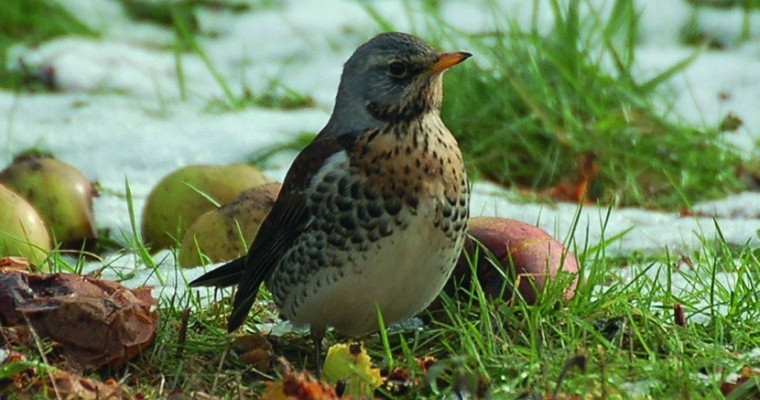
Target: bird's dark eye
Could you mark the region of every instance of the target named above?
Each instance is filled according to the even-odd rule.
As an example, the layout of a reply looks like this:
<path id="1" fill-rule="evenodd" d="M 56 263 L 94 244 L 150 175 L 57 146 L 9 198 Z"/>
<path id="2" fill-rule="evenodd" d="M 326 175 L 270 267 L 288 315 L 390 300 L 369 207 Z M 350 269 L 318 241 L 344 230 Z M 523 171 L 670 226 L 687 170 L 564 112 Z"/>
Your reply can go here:
<path id="1" fill-rule="evenodd" d="M 394 61 L 389 64 L 388 69 L 388 73 L 393 77 L 400 78 L 404 77 L 407 73 L 407 65 L 402 62 L 398 61 Z"/>

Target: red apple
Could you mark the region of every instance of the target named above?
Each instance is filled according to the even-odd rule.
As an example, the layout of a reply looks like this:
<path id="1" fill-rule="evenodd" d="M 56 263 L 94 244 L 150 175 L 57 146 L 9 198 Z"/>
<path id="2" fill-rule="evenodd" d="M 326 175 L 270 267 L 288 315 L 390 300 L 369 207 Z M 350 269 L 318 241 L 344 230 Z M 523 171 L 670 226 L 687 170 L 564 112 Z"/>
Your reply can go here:
<path id="1" fill-rule="evenodd" d="M 574 254 L 566 250 L 564 246 L 541 228 L 512 219 L 493 217 L 475 217 L 470 219 L 468 231 L 470 236 L 466 240 L 464 250 L 449 281 L 444 288 L 445 292 L 454 298 L 457 285 L 468 288 L 472 272 L 468 258 L 474 260 L 477 253 L 477 278 L 486 296 L 491 299 L 500 296 L 507 301 L 512 301 L 515 297 L 512 290 L 515 286 L 527 304 L 534 304 L 548 282 L 556 277 L 560 271 L 578 275 L 578 263 Z M 569 300 L 574 297 L 578 280 L 577 276 L 565 290 L 564 299 Z M 495 259 L 499 260 L 501 271 L 494 266 L 487 256 L 488 252 L 492 253 Z M 484 246 L 487 250 L 478 247 L 472 238 Z M 510 281 L 505 284 L 505 276 Z"/>

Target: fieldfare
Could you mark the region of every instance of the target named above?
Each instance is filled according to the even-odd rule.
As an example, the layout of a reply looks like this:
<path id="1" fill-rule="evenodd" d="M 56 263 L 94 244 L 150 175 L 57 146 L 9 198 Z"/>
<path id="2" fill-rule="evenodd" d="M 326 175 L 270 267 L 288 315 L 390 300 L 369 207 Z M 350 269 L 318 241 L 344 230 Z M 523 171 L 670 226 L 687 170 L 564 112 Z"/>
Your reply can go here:
<path id="1" fill-rule="evenodd" d="M 471 56 L 464 52 L 442 53 L 412 35 L 401 33 L 383 33 L 361 45 L 345 64 L 332 114 L 327 124 L 314 140 L 296 158 L 285 177 L 279 197 L 261 227 L 247 254 L 196 279 L 190 286 L 221 286 L 238 285 L 228 326 L 229 332 L 238 328 L 246 318 L 262 283 L 266 283 L 282 316 L 297 326 L 309 325 L 315 345 L 318 372 L 321 340 L 327 326 L 347 336 L 360 336 L 378 330 L 377 309 L 387 324 L 406 319 L 425 309 L 438 294 L 449 277 L 462 249 L 468 219 L 470 190 L 461 154 L 455 139 L 439 117 L 442 100 L 442 72 Z"/>

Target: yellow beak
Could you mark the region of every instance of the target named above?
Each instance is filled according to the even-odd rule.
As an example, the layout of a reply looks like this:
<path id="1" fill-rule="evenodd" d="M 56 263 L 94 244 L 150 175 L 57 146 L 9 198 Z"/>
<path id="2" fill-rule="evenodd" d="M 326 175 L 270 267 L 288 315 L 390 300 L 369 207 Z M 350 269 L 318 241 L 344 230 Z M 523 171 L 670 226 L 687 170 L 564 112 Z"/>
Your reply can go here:
<path id="1" fill-rule="evenodd" d="M 471 56 L 471 53 L 463 52 L 452 52 L 448 53 L 441 53 L 437 61 L 430 66 L 427 70 L 430 73 L 438 73 L 460 63 Z"/>

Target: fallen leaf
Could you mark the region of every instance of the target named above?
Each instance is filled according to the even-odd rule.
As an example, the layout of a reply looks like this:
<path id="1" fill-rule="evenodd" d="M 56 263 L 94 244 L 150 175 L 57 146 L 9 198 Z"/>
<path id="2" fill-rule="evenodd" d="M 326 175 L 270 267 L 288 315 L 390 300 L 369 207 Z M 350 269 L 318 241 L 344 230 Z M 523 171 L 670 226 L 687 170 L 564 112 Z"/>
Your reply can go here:
<path id="1" fill-rule="evenodd" d="M 237 337 L 232 344 L 232 348 L 238 352 L 240 360 L 252 366 L 259 371 L 265 372 L 269 370 L 274 356 L 272 344 L 264 334 L 252 334 Z"/>
<path id="2" fill-rule="evenodd" d="M 743 121 L 738 115 L 729 112 L 723 119 L 720 124 L 718 128 L 720 132 L 732 132 L 737 130 L 743 125 Z"/>
<path id="3" fill-rule="evenodd" d="M 22 257 L 11 256 L 7 257 L 0 258 L 0 267 L 12 268 L 20 270 L 29 271 L 32 269 L 32 265 L 26 258 Z"/>
<path id="4" fill-rule="evenodd" d="M 113 380 L 108 380 L 105 382 L 83 377 L 79 375 L 62 370 L 58 370 L 47 374 L 41 374 L 39 379 L 32 386 L 34 392 L 38 394 L 49 393 L 57 393 L 59 398 L 70 399 L 93 400 L 104 400 L 121 399 L 126 398 L 121 387 Z"/>
<path id="5" fill-rule="evenodd" d="M 279 381 L 270 382 L 267 387 L 261 398 L 263 400 L 328 400 L 340 398 L 333 387 L 325 382 L 317 380 L 307 372 L 298 372 L 290 371 Z"/>
<path id="6" fill-rule="evenodd" d="M 231 345 L 233 350 L 243 353 L 257 349 L 261 349 L 270 351 L 274 348 L 266 335 L 260 334 L 246 334 L 248 335 L 239 336 L 234 339 Z"/>
<path id="7" fill-rule="evenodd" d="M 385 391 L 386 391 L 393 396 L 400 397 L 409 393 L 414 386 L 419 382 L 419 378 L 413 379 L 409 371 L 401 368 L 395 368 L 389 372 L 382 385 Z"/>
<path id="8" fill-rule="evenodd" d="M 83 377 L 77 374 L 62 370 L 57 370 L 52 367 L 43 372 L 27 363 L 24 356 L 16 352 L 12 352 L 0 362 L 0 369 L 5 371 L 14 370 L 13 376 L 0 380 L 0 398 L 4 398 L 2 394 L 7 391 L 13 393 L 13 399 L 37 399 L 41 396 L 65 399 L 100 400 L 112 400 L 130 398 L 119 384 L 111 379 L 104 382 L 97 380 Z"/>
<path id="9" fill-rule="evenodd" d="M 687 323 L 685 313 L 683 308 L 681 304 L 679 303 L 675 303 L 674 306 L 674 320 L 675 324 L 682 327 L 686 327 Z"/>
<path id="10" fill-rule="evenodd" d="M 599 175 L 599 164 L 597 160 L 597 156 L 593 153 L 586 153 L 578 156 L 577 159 L 578 168 L 576 172 L 576 176 L 571 180 L 564 180 L 551 187 L 547 188 L 544 193 L 556 200 L 578 202 L 584 201 L 589 203 L 594 200 L 588 196 L 589 188 L 593 182 Z"/>
<path id="11" fill-rule="evenodd" d="M 273 353 L 270 351 L 262 349 L 255 349 L 244 353 L 239 356 L 240 360 L 250 365 L 257 370 L 262 372 L 266 372 L 270 369 Z"/>
<path id="12" fill-rule="evenodd" d="M 736 375 L 720 384 L 720 389 L 723 394 L 727 396 L 730 394 L 741 394 L 741 396 L 735 396 L 734 398 L 760 398 L 760 369 L 747 366 L 745 366 L 737 377 Z"/>
<path id="13" fill-rule="evenodd" d="M 421 358 L 415 358 L 415 360 L 423 372 L 427 373 L 438 361 L 436 357 L 428 355 Z"/>
<path id="14" fill-rule="evenodd" d="M 350 343 L 348 344 L 338 344 L 334 345 L 329 348 L 324 362 L 323 371 L 324 379 L 328 382 L 334 385 L 341 381 L 345 386 L 345 394 L 361 398 L 366 397 L 372 397 L 375 390 L 382 382 L 379 369 L 373 368 L 371 359 L 360 343 Z"/>
<path id="15" fill-rule="evenodd" d="M 59 344 L 63 354 L 72 366 L 79 369 L 92 369 L 106 365 L 118 367 L 137 355 L 154 340 L 159 315 L 150 308 L 157 303 L 151 296 L 149 287 L 143 287 L 132 290 L 118 283 L 74 274 L 34 274 L 9 268 L 0 268 L 0 319 L 5 326 L 25 325 L 27 319 L 38 336 L 52 339 Z"/>

